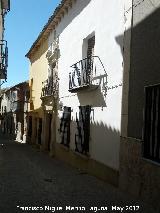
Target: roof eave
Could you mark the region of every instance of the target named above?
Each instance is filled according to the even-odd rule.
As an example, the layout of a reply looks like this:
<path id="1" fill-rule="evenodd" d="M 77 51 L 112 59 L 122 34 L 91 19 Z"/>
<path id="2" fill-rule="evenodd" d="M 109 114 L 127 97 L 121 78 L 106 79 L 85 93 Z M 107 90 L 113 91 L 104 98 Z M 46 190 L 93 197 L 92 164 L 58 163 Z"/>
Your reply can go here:
<path id="1" fill-rule="evenodd" d="M 24 56 L 30 59 L 31 56 L 34 51 L 40 44 L 42 40 L 48 38 L 49 33 L 58 25 L 61 20 L 61 19 L 68 10 L 68 8 L 72 7 L 73 2 L 77 0 L 62 0 L 61 2 L 54 11 L 52 16 L 48 19 L 48 21 L 44 27 L 43 28 L 39 35 L 35 41 L 32 45 L 30 49 L 26 55 Z"/>

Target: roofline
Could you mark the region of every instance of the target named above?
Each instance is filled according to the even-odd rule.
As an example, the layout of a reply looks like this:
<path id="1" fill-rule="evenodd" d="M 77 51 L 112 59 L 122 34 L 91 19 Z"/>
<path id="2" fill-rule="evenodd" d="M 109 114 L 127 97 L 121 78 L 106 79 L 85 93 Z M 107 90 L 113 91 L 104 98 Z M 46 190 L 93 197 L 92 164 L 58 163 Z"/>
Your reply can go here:
<path id="1" fill-rule="evenodd" d="M 23 82 L 21 82 L 13 86 L 12 86 L 5 88 L 1 89 L 4 90 L 4 93 L 13 89 L 16 87 L 18 87 L 24 84 L 29 84 L 29 81 L 27 80 Z"/>
<path id="2" fill-rule="evenodd" d="M 18 87 L 24 84 L 29 84 L 29 83 L 28 79 L 27 81 L 24 81 L 19 83 L 15 85 L 10 87 L 10 89 L 15 88 L 13 87 Z"/>
<path id="3" fill-rule="evenodd" d="M 68 12 L 68 9 L 72 7 L 72 3 L 76 1 L 77 0 L 61 0 L 61 2 L 56 8 L 53 13 L 48 20 L 48 21 L 45 26 L 44 26 L 42 30 L 35 41 L 32 45 L 28 52 L 25 56 L 26 57 L 30 59 L 31 54 L 40 46 L 41 41 L 46 39 L 51 31 L 58 25 L 61 20 L 62 17 L 64 17 L 64 14 Z"/>

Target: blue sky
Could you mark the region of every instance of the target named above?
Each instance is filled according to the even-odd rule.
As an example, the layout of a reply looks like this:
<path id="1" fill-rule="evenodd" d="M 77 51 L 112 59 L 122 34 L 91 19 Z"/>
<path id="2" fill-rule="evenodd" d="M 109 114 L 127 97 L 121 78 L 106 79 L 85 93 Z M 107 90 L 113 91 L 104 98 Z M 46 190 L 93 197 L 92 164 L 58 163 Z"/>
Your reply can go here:
<path id="1" fill-rule="evenodd" d="M 55 8 L 60 2 L 60 0 L 11 0 L 11 7 L 10 12 L 6 15 L 5 20 L 5 37 L 4 39 L 8 41 L 9 55 L 9 60 L 8 75 L 7 82 L 1 87 L 6 87 L 11 86 L 23 81 L 27 80 L 29 77 L 29 60 L 25 56 L 31 46 L 38 36 L 43 27 L 47 23 L 48 19 L 52 14 Z"/>

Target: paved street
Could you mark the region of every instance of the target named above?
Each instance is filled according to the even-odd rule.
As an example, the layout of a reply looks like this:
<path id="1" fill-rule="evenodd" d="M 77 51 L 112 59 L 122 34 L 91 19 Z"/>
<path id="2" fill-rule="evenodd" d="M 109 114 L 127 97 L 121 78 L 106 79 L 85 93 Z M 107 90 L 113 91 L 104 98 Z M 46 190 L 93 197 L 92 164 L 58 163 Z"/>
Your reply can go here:
<path id="1" fill-rule="evenodd" d="M 35 149 L 28 145 L 20 144 L 8 139 L 4 139 L 0 134 L 0 213 L 29 212 L 54 212 L 54 206 L 55 207 L 63 207 L 55 212 L 96 212 L 96 209 L 88 211 L 92 207 L 108 207 L 107 211 L 102 208 L 100 212 L 139 212 L 150 213 L 155 211 L 143 203 L 137 201 L 130 196 L 120 193 L 116 188 L 82 172 L 67 165 L 60 161 L 54 159 L 36 149 Z M 124 207 L 128 206 L 137 209 L 139 205 L 140 211 L 123 211 L 119 207 Z M 69 206 L 75 207 L 79 207 L 79 209 L 69 209 Z M 118 210 L 111 210 L 112 206 Z M 32 207 L 32 209 L 28 207 Z"/>

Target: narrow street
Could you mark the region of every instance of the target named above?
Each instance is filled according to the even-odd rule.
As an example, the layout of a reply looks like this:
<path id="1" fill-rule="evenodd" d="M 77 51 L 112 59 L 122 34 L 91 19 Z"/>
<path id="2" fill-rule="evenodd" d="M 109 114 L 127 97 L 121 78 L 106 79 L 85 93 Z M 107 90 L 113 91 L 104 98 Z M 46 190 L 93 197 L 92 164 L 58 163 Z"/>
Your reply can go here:
<path id="1" fill-rule="evenodd" d="M 142 212 L 147 213 L 156 212 L 151 209 L 145 204 L 136 201 L 132 197 L 119 192 L 117 189 L 112 186 L 82 172 L 67 165 L 62 162 L 52 158 L 29 145 L 17 143 L 10 139 L 4 139 L 0 134 L 0 213 L 29 212 L 96 212 L 96 209 L 88 211 L 92 207 L 98 207 L 99 209 L 102 207 L 108 207 L 107 211 L 103 209 L 97 212 Z M 115 206 L 127 208 L 128 205 L 134 209 L 138 205 L 140 210 L 126 210 L 118 208 L 115 210 Z M 37 209 L 27 210 L 27 209 L 23 211 L 23 207 L 37 207 Z M 60 207 L 64 208 L 54 211 L 54 207 Z M 80 208 L 78 209 L 69 209 L 69 206 Z M 80 207 L 85 207 L 85 211 L 82 209 Z M 114 206 L 113 211 L 112 206 Z"/>

